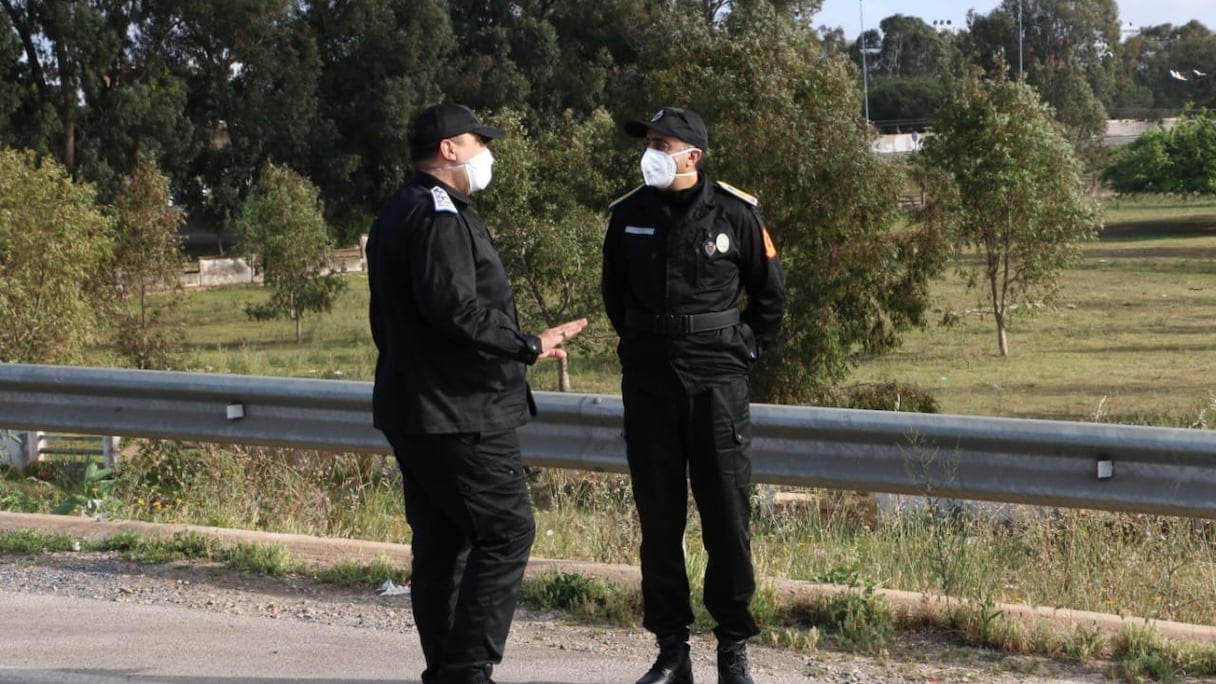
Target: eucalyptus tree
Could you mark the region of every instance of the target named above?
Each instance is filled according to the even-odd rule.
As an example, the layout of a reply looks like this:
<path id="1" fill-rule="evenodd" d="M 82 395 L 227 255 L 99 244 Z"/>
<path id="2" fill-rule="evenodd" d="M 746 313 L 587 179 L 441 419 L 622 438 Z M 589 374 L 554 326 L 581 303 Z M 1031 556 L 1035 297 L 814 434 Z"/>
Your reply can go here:
<path id="1" fill-rule="evenodd" d="M 633 116 L 665 105 L 687 106 L 703 114 L 711 135 L 705 163 L 708 173 L 759 196 L 761 211 L 783 261 L 789 306 L 778 344 L 764 354 L 753 374 L 756 400 L 798 402 L 822 399 L 834 383 L 843 379 L 861 354 L 891 351 L 900 343 L 902 331 L 924 322 L 930 279 L 941 269 L 943 251 L 931 231 L 897 230 L 897 192 L 902 178 L 896 166 L 871 152 L 872 132 L 861 119 L 857 72 L 845 57 L 823 58 L 814 30 L 761 2 L 746 11 L 737 9 L 718 25 L 707 24 L 688 13 L 666 12 L 652 29 L 642 61 L 646 75 Z"/>
<path id="2" fill-rule="evenodd" d="M 260 168 L 270 161 L 304 170 L 314 148 L 319 124 L 319 82 L 321 64 L 315 40 L 304 18 L 304 0 L 233 0 L 221 6 L 187 0 L 170 0 L 155 4 L 156 14 L 147 29 L 148 37 L 170 71 L 188 83 L 187 107 L 193 155 L 189 167 L 175 173 L 174 184 L 179 200 L 197 211 L 208 225 L 220 233 L 235 218 Z"/>
<path id="3" fill-rule="evenodd" d="M 151 66 L 141 41 L 152 3 L 147 0 L 128 1 L 0 0 L 5 19 L 0 24 L 0 61 L 7 87 L 0 85 L 0 113 L 15 93 L 20 99 L 16 106 L 9 102 L 8 142 L 18 146 L 51 152 L 77 178 L 93 181 L 103 202 L 113 198 L 120 177 L 132 170 L 140 153 L 174 161 L 182 158 L 184 87 L 170 75 Z M 15 63 L 6 56 L 15 41 L 22 53 Z"/>
<path id="4" fill-rule="evenodd" d="M 0 148 L 0 322 L 0 362 L 67 364 L 81 361 L 86 346 L 100 338 L 112 293 L 110 277 L 113 250 L 112 220 L 100 210 L 92 185 L 73 181 L 64 167 L 51 157 Z"/>
<path id="5" fill-rule="evenodd" d="M 319 86 L 319 125 L 307 167 L 308 174 L 325 198 L 327 216 L 343 243 L 351 243 L 356 233 L 367 229 L 372 217 L 409 172 L 408 129 L 414 113 L 447 97 L 442 80 L 457 46 L 445 3 L 440 0 L 353 0 L 338 2 L 310 2 L 306 17 L 317 42 L 321 66 Z"/>
<path id="6" fill-rule="evenodd" d="M 569 111 L 544 132 L 529 136 L 520 115 L 508 112 L 490 120 L 507 129 L 509 135 L 493 144 L 497 180 L 478 200 L 479 211 L 488 217 L 495 243 L 510 279 L 523 329 L 546 329 L 567 320 L 586 317 L 593 322 L 588 332 L 570 344 L 580 348 L 607 351 L 609 327 L 603 313 L 599 287 L 599 273 L 605 221 L 604 211 L 613 192 L 612 167 L 601 163 L 615 139 L 616 124 L 604 110 L 598 110 L 586 117 Z M 559 361 L 559 390 L 571 389 L 566 358 Z"/>
<path id="7" fill-rule="evenodd" d="M 294 323 L 296 344 L 302 343 L 302 320 L 306 312 L 324 313 L 331 310 L 337 296 L 347 286 L 340 274 L 333 270 L 332 255 L 333 245 L 317 189 L 302 175 L 284 166 L 266 164 L 244 204 L 236 225 L 243 251 L 251 260 L 272 294 L 267 302 L 246 305 L 246 313 L 255 320 L 286 318 Z"/>
<path id="8" fill-rule="evenodd" d="M 931 201 L 923 214 L 923 224 L 950 237 L 958 250 L 976 254 L 975 266 L 960 266 L 971 288 L 980 288 L 992 311 L 1001 357 L 1009 354 L 1007 332 L 1014 311 L 1033 311 L 1033 304 L 1050 302 L 1057 293 L 1059 273 L 1079 256 L 1078 242 L 1093 237 L 1100 225 L 1098 205 L 1085 193 L 1081 164 L 1062 127 L 1052 117 L 1051 111 L 1028 85 L 1015 81 L 985 79 L 974 71 L 950 82 L 947 95 L 935 118 L 935 135 L 927 139 L 915 162 Z"/>
<path id="9" fill-rule="evenodd" d="M 967 55 L 971 62 L 980 66 L 991 76 L 1020 78 L 1039 88 L 1044 100 L 1054 108 L 1058 119 L 1068 127 L 1074 141 L 1089 141 L 1104 131 L 1107 107 L 1116 99 L 1117 52 L 1122 44 L 1115 0 L 1002 0 L 999 6 L 986 15 L 970 15 Z"/>
<path id="10" fill-rule="evenodd" d="M 179 319 L 182 240 L 178 230 L 185 217 L 171 204 L 168 179 L 145 157 L 138 162 L 133 172 L 125 178 L 113 206 L 116 231 L 114 274 L 118 307 L 115 324 L 118 350 L 137 368 L 168 368 L 184 336 L 184 330 Z"/>

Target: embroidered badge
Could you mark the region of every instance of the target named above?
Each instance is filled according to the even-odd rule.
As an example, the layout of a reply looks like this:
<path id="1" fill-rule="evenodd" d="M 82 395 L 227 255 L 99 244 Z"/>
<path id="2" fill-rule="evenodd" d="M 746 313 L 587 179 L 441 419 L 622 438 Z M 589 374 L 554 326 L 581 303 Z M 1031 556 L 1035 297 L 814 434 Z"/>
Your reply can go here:
<path id="1" fill-rule="evenodd" d="M 725 233 L 721 233 L 717 235 L 716 242 L 717 251 L 718 251 L 724 254 L 728 252 L 731 244 L 729 236 Z"/>
<path id="2" fill-rule="evenodd" d="M 448 193 L 442 187 L 436 186 L 431 189 L 431 192 L 435 211 L 447 213 L 458 214 L 458 210 Z"/>
<path id="3" fill-rule="evenodd" d="M 705 253 L 710 257 L 714 256 L 717 250 L 717 247 L 714 240 L 707 240 L 703 246 Z"/>

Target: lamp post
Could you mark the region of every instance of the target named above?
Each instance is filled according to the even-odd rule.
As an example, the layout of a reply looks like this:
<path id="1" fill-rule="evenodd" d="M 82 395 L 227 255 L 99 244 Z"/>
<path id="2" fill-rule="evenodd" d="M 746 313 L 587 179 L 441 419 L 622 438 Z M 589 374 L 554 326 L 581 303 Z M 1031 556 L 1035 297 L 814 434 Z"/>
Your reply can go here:
<path id="1" fill-rule="evenodd" d="M 868 102 L 868 82 L 867 51 L 865 41 L 865 35 L 866 33 L 864 21 L 863 4 L 864 0 L 859 0 L 859 17 L 861 30 L 860 43 L 860 48 L 862 64 L 863 80 L 863 95 L 865 119 L 869 123 L 870 117 Z"/>
<path id="2" fill-rule="evenodd" d="M 1019 63 L 1019 80 L 1024 80 L 1023 75 L 1023 42 L 1024 38 L 1023 23 L 1023 0 L 1018 0 L 1018 33 L 1019 43 L 1018 47 Z"/>

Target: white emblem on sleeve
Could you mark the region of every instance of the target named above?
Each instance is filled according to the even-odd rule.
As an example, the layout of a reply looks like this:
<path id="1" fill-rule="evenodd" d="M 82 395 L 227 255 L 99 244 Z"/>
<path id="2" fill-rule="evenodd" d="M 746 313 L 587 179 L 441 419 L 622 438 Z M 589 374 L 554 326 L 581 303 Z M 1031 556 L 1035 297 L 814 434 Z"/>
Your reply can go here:
<path id="1" fill-rule="evenodd" d="M 725 233 L 719 233 L 716 238 L 716 243 L 717 251 L 724 254 L 724 253 L 728 252 L 731 244 L 729 236 Z"/>
<path id="2" fill-rule="evenodd" d="M 431 193 L 434 204 L 435 211 L 456 214 L 460 213 L 448 193 L 442 187 L 436 186 L 431 189 Z"/>
<path id="3" fill-rule="evenodd" d="M 627 234 L 642 235 L 654 235 L 656 229 L 652 227 L 643 227 L 627 225 L 624 232 Z"/>

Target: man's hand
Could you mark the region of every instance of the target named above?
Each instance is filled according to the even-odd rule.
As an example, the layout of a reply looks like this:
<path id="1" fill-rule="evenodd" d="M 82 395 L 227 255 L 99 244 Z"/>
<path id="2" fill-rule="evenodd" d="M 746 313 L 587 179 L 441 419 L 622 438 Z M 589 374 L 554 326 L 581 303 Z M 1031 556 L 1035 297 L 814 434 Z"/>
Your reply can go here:
<path id="1" fill-rule="evenodd" d="M 550 358 L 559 359 L 566 358 L 567 354 L 561 347 L 562 344 L 582 332 L 588 322 L 586 318 L 567 322 L 541 332 L 538 337 L 541 341 L 542 350 L 538 358 Z"/>

